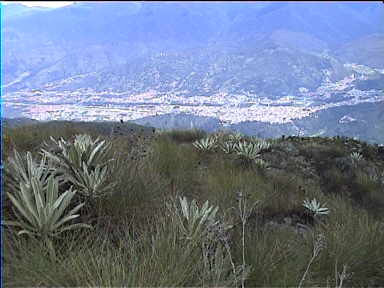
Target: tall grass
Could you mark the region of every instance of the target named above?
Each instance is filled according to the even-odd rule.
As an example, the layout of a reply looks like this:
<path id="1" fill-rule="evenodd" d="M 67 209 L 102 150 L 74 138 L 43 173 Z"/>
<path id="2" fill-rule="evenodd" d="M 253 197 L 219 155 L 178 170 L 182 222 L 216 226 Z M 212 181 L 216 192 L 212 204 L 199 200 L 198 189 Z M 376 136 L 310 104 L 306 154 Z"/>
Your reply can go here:
<path id="1" fill-rule="evenodd" d="M 43 258 L 45 248 L 39 241 L 18 235 L 10 228 L 4 229 L 4 274 L 6 286 L 62 286 L 69 287 L 90 286 L 117 287 L 128 286 L 175 287 L 220 286 L 241 287 L 341 287 L 378 287 L 384 284 L 384 207 L 383 182 L 371 171 L 384 171 L 384 163 L 374 160 L 375 150 L 369 146 L 363 148 L 370 153 L 357 167 L 339 165 L 347 162 L 352 148 L 339 140 L 316 138 L 299 141 L 283 140 L 261 156 L 271 165 L 260 169 L 252 165 L 241 165 L 236 154 L 217 149 L 208 153 L 201 153 L 192 145 L 193 141 L 208 136 L 198 131 L 174 131 L 160 134 L 149 139 L 140 134 L 122 135 L 107 139 L 113 143 L 108 157 L 115 159 L 108 181 L 117 183 L 107 197 L 98 200 L 80 217 L 81 221 L 93 225 L 93 230 L 66 231 L 55 240 L 56 256 Z M 195 200 L 199 208 L 208 200 L 211 205 L 219 207 L 217 215 L 218 222 L 231 228 L 222 233 L 217 233 L 223 227 L 212 225 L 211 238 L 193 242 L 186 240 L 177 217 L 166 207 L 180 195 Z M 34 151 L 33 156 L 37 156 L 43 141 L 51 136 L 69 138 L 79 133 L 99 134 L 90 127 L 82 128 L 65 124 L 53 124 L 27 130 L 10 129 L 9 135 L 13 136 L 14 146 L 21 152 Z M 303 206 L 303 199 L 314 199 L 326 204 L 330 212 L 317 222 Z M 316 236 L 324 235 L 324 248 L 313 258 L 313 252 Z M 239 203 L 239 192 L 248 197 L 246 202 Z M 258 205 L 253 210 L 251 205 L 257 201 Z M 5 217 L 12 218 L 13 213 L 7 213 Z M 342 283 L 339 277 L 344 268 Z"/>

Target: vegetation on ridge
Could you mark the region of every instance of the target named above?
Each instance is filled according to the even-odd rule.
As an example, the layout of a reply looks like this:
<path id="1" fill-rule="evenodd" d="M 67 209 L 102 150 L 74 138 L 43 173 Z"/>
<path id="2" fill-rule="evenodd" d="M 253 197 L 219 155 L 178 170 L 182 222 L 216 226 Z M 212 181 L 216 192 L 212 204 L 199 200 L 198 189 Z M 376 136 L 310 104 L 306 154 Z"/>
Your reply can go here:
<path id="1" fill-rule="evenodd" d="M 6 221 L 29 221 L 50 215 L 68 227 L 92 227 L 92 229 L 61 229 L 59 233 L 31 233 L 19 235 L 17 227 L 4 226 L 4 251 L 3 255 L 5 286 L 204 286 L 271 287 L 350 287 L 361 286 L 378 287 L 384 285 L 384 156 L 379 147 L 345 137 L 293 137 L 263 140 L 224 132 L 209 135 L 195 130 L 161 132 L 150 129 L 125 129 L 123 133 L 113 135 L 97 123 L 79 126 L 69 123 L 43 123 L 27 127 L 5 128 L 3 152 L 5 170 L 3 212 Z M 83 197 L 81 180 L 104 168 L 108 167 L 100 187 L 104 187 L 102 197 Z M 210 136 L 218 144 L 213 148 L 203 152 L 192 144 Z M 28 210 L 35 218 L 25 218 L 19 213 L 24 206 L 42 210 Z M 25 195 L 25 203 L 18 198 L 18 204 L 6 195 Z M 48 152 L 47 144 L 51 135 L 55 144 Z M 226 143 L 234 143 L 232 151 L 222 149 Z M 101 158 L 96 155 L 105 144 L 107 148 Z M 60 207 L 58 198 L 65 198 L 67 206 Z M 54 206 L 62 212 L 57 214 L 49 208 Z M 73 156 L 64 157 L 66 149 Z M 244 161 L 244 156 L 250 154 L 249 161 Z M 54 224 L 43 227 L 61 227 Z M 244 155 L 239 153 L 244 145 Z M 59 220 L 62 215 L 67 221 Z"/>

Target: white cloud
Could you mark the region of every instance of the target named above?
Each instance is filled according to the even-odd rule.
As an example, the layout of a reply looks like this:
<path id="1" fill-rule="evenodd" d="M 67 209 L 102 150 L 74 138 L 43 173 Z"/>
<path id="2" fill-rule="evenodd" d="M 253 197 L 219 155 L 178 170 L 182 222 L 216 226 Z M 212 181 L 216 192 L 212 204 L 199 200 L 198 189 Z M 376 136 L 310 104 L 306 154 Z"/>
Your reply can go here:
<path id="1" fill-rule="evenodd" d="M 73 4 L 75 2 L 71 1 L 47 1 L 43 2 L 33 1 L 1 1 L 1 4 L 5 4 L 5 5 L 13 3 L 16 3 L 21 4 L 25 6 L 32 7 L 37 7 L 35 6 L 42 7 L 47 7 L 54 8 L 61 7 Z"/>

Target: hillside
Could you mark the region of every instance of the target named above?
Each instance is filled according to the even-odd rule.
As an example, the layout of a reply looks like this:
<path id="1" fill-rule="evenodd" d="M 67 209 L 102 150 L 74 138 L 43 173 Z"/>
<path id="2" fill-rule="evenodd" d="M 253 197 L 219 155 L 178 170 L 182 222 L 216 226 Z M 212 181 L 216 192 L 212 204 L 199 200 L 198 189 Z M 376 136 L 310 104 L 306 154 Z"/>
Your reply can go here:
<path id="1" fill-rule="evenodd" d="M 339 136 L 354 137 L 372 144 L 384 144 L 384 102 L 379 102 L 375 103 L 366 103 L 354 105 L 335 107 L 316 112 L 309 116 L 301 119 L 296 119 L 288 123 L 277 124 L 258 121 L 246 121 L 239 123 L 222 126 L 224 125 L 214 117 L 201 117 L 190 114 L 182 113 L 172 113 L 164 115 L 141 118 L 132 122 L 143 125 L 149 125 L 158 128 L 171 130 L 172 129 L 188 129 L 195 128 L 203 130 L 207 132 L 214 132 L 224 128 L 230 131 L 239 132 L 249 136 L 255 136 L 263 138 L 278 138 L 283 135 L 290 136 L 313 136 L 317 135 L 327 137 Z"/>
<path id="2" fill-rule="evenodd" d="M 4 219 L 17 221 L 4 228 L 4 250 L 3 261 L 5 286 L 110 286 L 197 287 L 206 286 L 235 287 L 327 287 L 379 287 L 384 285 L 384 152 L 383 147 L 345 137 L 285 137 L 263 140 L 238 134 L 209 134 L 196 130 L 164 131 L 122 128 L 122 123 L 110 123 L 109 128 L 120 126 L 122 133 L 107 133 L 105 124 L 64 122 L 57 121 L 4 129 L 3 161 L 5 169 L 4 184 L 6 195 L 2 209 Z M 49 136 L 63 139 L 58 142 L 50 141 Z M 88 133 L 92 138 L 74 136 Z M 28 161 L 25 157 L 27 150 L 32 152 Z M 43 162 L 42 152 L 51 162 Z M 21 152 L 20 159 L 11 149 Z M 106 142 L 94 142 L 97 136 Z M 23 228 L 27 233 L 18 233 Z"/>
<path id="3" fill-rule="evenodd" d="M 332 137 L 336 136 L 355 137 L 372 144 L 377 143 L 377 144 L 384 143 L 384 102 L 366 103 L 357 105 L 345 106 L 331 108 L 315 113 L 309 117 L 305 117 L 286 124 L 272 124 L 260 122 L 245 122 L 229 126 L 232 130 L 241 132 L 247 135 L 253 135 L 265 138 L 280 137 L 281 135 L 320 136 Z"/>
<path id="4" fill-rule="evenodd" d="M 384 61 L 382 56 L 384 49 L 384 34 L 374 34 L 362 37 L 355 40 L 347 43 L 338 49 L 336 53 L 341 59 L 347 62 L 358 63 L 366 65 L 372 67 L 376 68 L 380 68 L 384 67 Z"/>

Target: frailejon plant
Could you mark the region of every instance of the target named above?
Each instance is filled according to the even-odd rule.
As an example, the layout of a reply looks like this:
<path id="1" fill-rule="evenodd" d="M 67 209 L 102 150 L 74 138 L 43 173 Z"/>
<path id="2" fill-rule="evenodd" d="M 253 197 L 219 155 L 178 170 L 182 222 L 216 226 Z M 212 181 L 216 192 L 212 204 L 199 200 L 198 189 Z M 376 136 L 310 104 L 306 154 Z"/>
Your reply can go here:
<path id="1" fill-rule="evenodd" d="M 363 159 L 362 153 L 361 155 L 359 152 L 354 152 L 350 154 L 350 158 L 351 158 L 353 164 L 356 165 Z"/>
<path id="2" fill-rule="evenodd" d="M 232 142 L 236 143 L 240 142 L 243 138 L 243 135 L 241 133 L 238 133 L 234 134 L 230 134 L 228 137 L 229 141 Z"/>
<path id="3" fill-rule="evenodd" d="M 64 174 L 66 180 L 72 183 L 77 188 L 79 193 L 88 198 L 92 199 L 98 197 L 103 196 L 112 189 L 115 183 L 107 183 L 108 178 L 107 176 L 110 168 L 107 164 L 113 159 L 107 159 L 108 153 L 111 147 L 110 143 L 106 143 L 106 141 L 101 141 L 98 137 L 95 141 L 88 135 L 77 135 L 73 144 L 61 139 L 57 141 L 51 137 L 51 140 L 59 152 L 55 154 L 42 148 L 42 153 L 54 162 L 58 171 Z"/>
<path id="4" fill-rule="evenodd" d="M 236 151 L 236 143 L 228 141 L 229 142 L 225 142 L 220 145 L 221 148 L 224 153 L 229 154 L 230 154 Z"/>
<path id="5" fill-rule="evenodd" d="M 309 210 L 313 216 L 313 218 L 317 224 L 321 224 L 323 223 L 319 220 L 319 216 L 323 216 L 329 214 L 329 209 L 326 207 L 322 207 L 322 206 L 315 198 L 311 200 L 305 199 L 303 202 L 303 206 Z"/>
<path id="6" fill-rule="evenodd" d="M 14 149 L 14 156 L 9 158 L 9 162 L 5 169 L 5 173 L 7 177 L 6 185 L 10 188 L 9 190 L 13 192 L 20 191 L 20 183 L 24 184 L 26 188 L 31 186 L 31 179 L 35 178 L 42 182 L 43 186 L 46 186 L 48 179 L 50 175 L 54 175 L 58 178 L 59 183 L 63 181 L 63 178 L 58 176 L 58 174 L 49 162 L 46 156 L 44 154 L 39 164 L 33 160 L 31 152 L 26 152 L 26 157 L 24 158 Z"/>
<path id="7" fill-rule="evenodd" d="M 77 168 L 82 168 L 83 162 L 85 162 L 88 167 L 96 167 L 97 165 L 104 166 L 111 160 L 107 158 L 109 152 L 111 148 L 111 144 L 105 141 L 98 138 L 94 140 L 87 134 L 82 135 L 76 135 L 73 143 L 66 141 L 62 137 L 60 140 L 56 140 L 52 137 L 50 138 L 53 145 L 53 149 L 60 153 L 54 154 L 46 149 L 42 149 L 43 153 L 53 160 L 59 164 L 66 163 L 67 165 L 71 165 Z M 47 148 L 52 146 L 44 142 L 44 146 Z"/>
<path id="8" fill-rule="evenodd" d="M 261 149 L 260 148 L 257 144 L 253 143 L 245 142 L 240 142 L 236 144 L 235 148 L 237 155 L 247 160 L 254 160 L 260 156 Z"/>
<path id="9" fill-rule="evenodd" d="M 186 239 L 195 241 L 204 237 L 208 232 L 208 227 L 212 226 L 217 222 L 216 218 L 216 214 L 219 208 L 217 207 L 210 206 L 207 200 L 201 208 L 198 207 L 196 200 L 192 200 L 190 204 L 186 197 L 180 198 L 179 199 L 180 206 L 179 213 L 177 213 L 178 218 L 181 230 L 185 238 Z"/>
<path id="10" fill-rule="evenodd" d="M 84 196 L 90 198 L 100 197 L 106 195 L 115 185 L 115 183 L 106 184 L 106 180 L 107 176 L 108 168 L 107 166 L 102 167 L 98 164 L 94 170 L 90 170 L 84 162 L 81 170 L 78 170 L 77 176 L 69 175 L 68 180 L 75 185 Z"/>
<path id="11" fill-rule="evenodd" d="M 307 199 L 304 200 L 303 205 L 306 208 L 312 213 L 313 213 L 314 216 L 325 215 L 329 214 L 329 209 L 325 207 L 321 207 L 321 205 L 315 198 L 311 200 L 311 201 Z"/>
<path id="12" fill-rule="evenodd" d="M 197 149 L 205 152 L 214 150 L 217 146 L 217 138 L 215 137 L 209 137 L 198 140 L 197 139 L 194 143 L 193 141 L 193 146 L 197 148 Z"/>
<path id="13" fill-rule="evenodd" d="M 308 263 L 305 271 L 299 284 L 299 288 L 303 287 L 303 285 L 309 271 L 310 267 L 315 259 L 319 254 L 325 247 L 326 243 L 326 239 L 324 235 L 322 234 L 318 234 L 316 240 L 314 234 L 315 233 L 312 233 L 314 238 L 313 244 L 314 242 L 313 250 L 311 258 Z M 306 208 L 313 214 L 314 218 L 317 223 L 320 223 L 317 217 L 320 216 L 329 214 L 329 209 L 326 207 L 322 207 L 322 206 L 315 198 L 311 200 L 311 201 L 307 199 L 304 200 L 303 205 Z"/>
<path id="14" fill-rule="evenodd" d="M 258 147 L 260 150 L 260 152 L 262 152 L 270 150 L 271 146 L 271 143 L 267 141 L 263 140 L 257 140 L 259 141 L 254 142 Z"/>
<path id="15" fill-rule="evenodd" d="M 40 237 L 46 245 L 51 255 L 54 255 L 54 249 L 51 241 L 52 237 L 56 237 L 64 231 L 80 228 L 89 228 L 92 226 L 82 223 L 69 224 L 69 222 L 79 217 L 77 213 L 85 203 L 79 204 L 69 211 L 68 210 L 70 203 L 76 192 L 70 189 L 59 195 L 58 181 L 52 174 L 46 182 L 35 176 L 31 177 L 29 184 L 20 182 L 20 188 L 19 192 L 11 193 L 7 193 L 13 205 L 15 213 L 16 221 L 3 221 L 2 225 L 19 227 L 18 235 L 26 234 L 33 237 Z"/>
<path id="16" fill-rule="evenodd" d="M 214 135 L 212 136 L 216 138 L 218 142 L 222 142 L 226 137 L 226 135 L 224 131 L 217 131 L 217 132 L 213 134 Z"/>
<path id="17" fill-rule="evenodd" d="M 210 206 L 207 200 L 200 209 L 195 199 L 189 202 L 186 197 L 180 198 L 178 206 L 174 201 L 172 205 L 168 204 L 168 208 L 172 214 L 176 216 L 177 222 L 184 239 L 191 245 L 197 247 L 201 246 L 202 258 L 204 265 L 205 277 L 211 278 L 210 281 L 216 281 L 225 275 L 230 271 L 233 284 L 237 284 L 237 278 L 242 269 L 236 268 L 232 258 L 229 245 L 227 231 L 233 227 L 224 223 L 218 219 L 217 214 L 219 207 Z M 225 255 L 223 249 L 227 252 Z"/>
<path id="18" fill-rule="evenodd" d="M 254 160 L 255 165 L 260 168 L 263 169 L 268 167 L 268 166 L 267 162 L 260 158 L 258 158 Z"/>
<path id="19" fill-rule="evenodd" d="M 253 135 L 250 139 L 250 142 L 256 144 L 260 150 L 261 152 L 270 150 L 271 146 L 272 148 L 272 143 L 271 141 L 267 141 L 263 139 L 258 138 L 254 136 Z"/>

